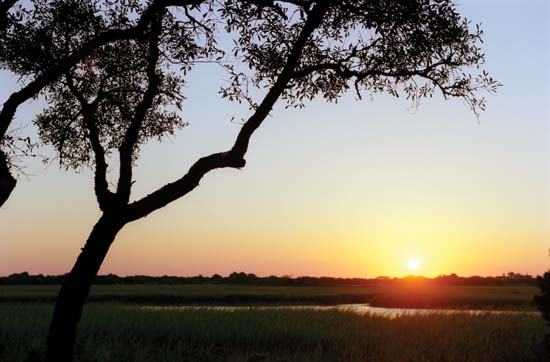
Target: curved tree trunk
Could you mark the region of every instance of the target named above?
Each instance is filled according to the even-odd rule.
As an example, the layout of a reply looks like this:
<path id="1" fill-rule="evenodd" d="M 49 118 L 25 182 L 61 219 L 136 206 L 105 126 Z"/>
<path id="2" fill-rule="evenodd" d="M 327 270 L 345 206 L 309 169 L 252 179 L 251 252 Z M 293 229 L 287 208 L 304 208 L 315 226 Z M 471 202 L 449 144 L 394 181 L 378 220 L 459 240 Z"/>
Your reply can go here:
<path id="1" fill-rule="evenodd" d="M 104 214 L 94 227 L 82 251 L 59 292 L 50 326 L 45 355 L 45 362 L 69 362 L 73 360 L 73 355 L 77 326 L 80 319 L 83 307 L 93 281 L 116 235 L 125 224 L 114 216 L 109 217 Z"/>
<path id="2" fill-rule="evenodd" d="M 0 208 L 9 197 L 16 185 L 16 180 L 11 174 L 8 165 L 7 157 L 5 153 L 0 150 Z"/>

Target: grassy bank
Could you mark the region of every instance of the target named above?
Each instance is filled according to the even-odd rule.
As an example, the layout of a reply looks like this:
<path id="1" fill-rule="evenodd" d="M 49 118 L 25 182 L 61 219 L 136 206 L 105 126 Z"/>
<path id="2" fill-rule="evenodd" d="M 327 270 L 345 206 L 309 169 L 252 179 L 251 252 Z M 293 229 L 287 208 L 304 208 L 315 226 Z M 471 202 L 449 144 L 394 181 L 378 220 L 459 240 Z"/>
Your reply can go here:
<path id="1" fill-rule="evenodd" d="M 285 287 L 224 285 L 94 285 L 88 301 L 95 302 L 118 302 L 130 304 L 164 305 L 191 304 L 250 304 L 254 305 L 271 304 L 312 304 L 369 303 L 374 306 L 389 307 L 434 308 L 516 309 L 533 309 L 532 302 L 533 295 L 537 293 L 537 289 L 533 287 L 459 286 L 437 286 L 412 283 L 398 286 L 349 286 L 327 287 Z M 0 286 L 0 302 L 9 303 L 38 302 L 55 302 L 59 286 L 53 285 L 17 285 L 15 286 Z"/>
<path id="2" fill-rule="evenodd" d="M 543 319 L 533 315 L 450 315 L 408 316 L 391 319 L 367 315 L 363 316 L 347 312 L 306 310 L 247 310 L 234 312 L 209 310 L 150 310 L 114 304 L 93 304 L 86 308 L 80 327 L 77 351 L 78 361 L 114 362 L 125 361 L 169 362 L 174 361 L 276 361 L 299 362 L 305 361 L 456 362 L 535 362 L 538 345 L 545 330 Z M 19 305 L 1 304 L 0 309 L 0 361 L 25 362 L 40 361 L 52 308 L 49 304 L 31 304 Z"/>

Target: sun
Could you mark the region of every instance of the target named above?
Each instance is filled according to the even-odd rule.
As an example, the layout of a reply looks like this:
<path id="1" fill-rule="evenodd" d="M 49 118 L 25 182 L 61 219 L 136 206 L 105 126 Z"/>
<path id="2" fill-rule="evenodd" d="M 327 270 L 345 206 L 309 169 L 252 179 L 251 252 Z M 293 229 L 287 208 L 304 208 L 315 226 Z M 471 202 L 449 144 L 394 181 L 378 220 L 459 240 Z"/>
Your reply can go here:
<path id="1" fill-rule="evenodd" d="M 417 271 L 419 269 L 420 265 L 420 261 L 417 259 L 413 259 L 415 258 L 411 259 L 407 262 L 407 267 L 408 265 L 409 270 L 413 271 Z"/>

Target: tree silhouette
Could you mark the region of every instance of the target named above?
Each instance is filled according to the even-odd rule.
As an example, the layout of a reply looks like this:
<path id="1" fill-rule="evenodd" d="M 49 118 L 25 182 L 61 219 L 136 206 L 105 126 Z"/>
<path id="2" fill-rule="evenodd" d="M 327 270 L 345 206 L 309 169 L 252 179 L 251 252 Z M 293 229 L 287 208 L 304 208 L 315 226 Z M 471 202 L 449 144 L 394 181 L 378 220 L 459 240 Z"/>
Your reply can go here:
<path id="1" fill-rule="evenodd" d="M 10 36 L 3 37 L 7 51 L 0 59 L 3 66 L 20 75 L 34 77 L 32 83 L 44 78 L 24 94 L 45 93 L 49 106 L 36 119 L 41 141 L 56 147 L 61 165 L 70 168 L 92 167 L 95 171 L 95 194 L 102 213 L 59 293 L 47 341 L 46 361 L 71 361 L 77 325 L 91 285 L 117 233 L 127 224 L 142 218 L 191 192 L 206 174 L 216 168 L 243 168 L 250 139 L 279 99 L 289 107 L 304 107 L 307 101 L 319 96 L 333 102 L 350 89 L 357 94 L 384 92 L 396 96 L 403 94 L 414 104 L 438 91 L 446 97 L 462 98 L 475 113 L 484 109 L 484 100 L 477 95 L 479 90 L 494 91 L 498 85 L 480 66 L 485 60 L 480 48 L 482 32 L 460 16 L 451 0 L 296 0 L 152 1 L 146 6 L 135 0 L 118 2 L 73 0 L 69 1 L 35 1 L 34 11 L 20 11 L 8 27 Z M 250 104 L 250 116 L 243 124 L 231 149 L 199 158 L 182 177 L 135 201 L 131 201 L 134 165 L 140 146 L 152 138 L 158 138 L 186 125 L 181 118 L 181 93 L 187 71 L 202 62 L 217 62 L 228 71 L 230 83 L 221 90 L 221 97 Z M 20 103 L 7 101 L 3 107 L 0 122 L 2 128 Z M 108 164 L 118 161 L 118 180 L 113 191 L 108 182 Z M 234 42 L 229 63 L 219 35 L 223 29 Z M 248 92 L 251 86 L 266 92 L 260 100 Z M 38 57 L 35 50 L 38 45 L 41 50 Z"/>

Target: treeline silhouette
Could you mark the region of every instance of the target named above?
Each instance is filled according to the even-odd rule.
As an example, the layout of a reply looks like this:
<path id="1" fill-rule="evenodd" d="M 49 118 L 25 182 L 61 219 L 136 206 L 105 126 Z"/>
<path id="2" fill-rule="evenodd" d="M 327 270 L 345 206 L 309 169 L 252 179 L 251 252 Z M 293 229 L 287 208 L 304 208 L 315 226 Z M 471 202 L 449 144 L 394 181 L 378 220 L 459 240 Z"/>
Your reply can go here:
<path id="1" fill-rule="evenodd" d="M 537 286 L 536 278 L 528 274 L 522 274 L 510 272 L 499 276 L 478 276 L 462 277 L 455 274 L 441 275 L 434 278 L 430 278 L 419 276 L 407 276 L 402 278 L 381 276 L 374 278 L 347 278 L 302 276 L 298 277 L 286 276 L 273 276 L 261 277 L 251 273 L 234 272 L 226 277 L 216 274 L 209 277 L 200 275 L 184 277 L 180 276 L 152 276 L 140 275 L 120 277 L 114 274 L 100 275 L 96 276 L 93 284 L 125 284 L 129 285 L 136 284 L 225 284 L 272 286 L 332 286 L 355 285 L 386 285 L 400 283 L 420 283 L 440 285 L 502 286 L 521 285 Z M 26 272 L 0 277 L 0 285 L 62 284 L 68 275 L 32 275 Z"/>

